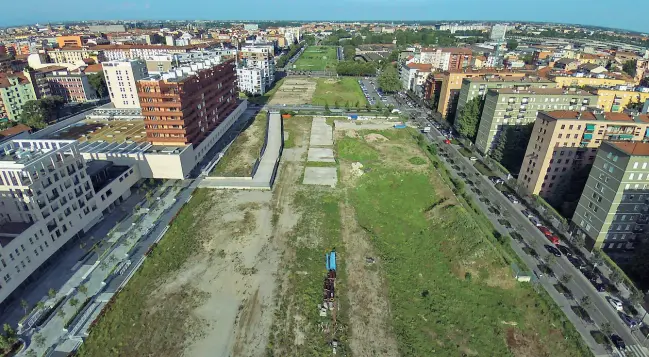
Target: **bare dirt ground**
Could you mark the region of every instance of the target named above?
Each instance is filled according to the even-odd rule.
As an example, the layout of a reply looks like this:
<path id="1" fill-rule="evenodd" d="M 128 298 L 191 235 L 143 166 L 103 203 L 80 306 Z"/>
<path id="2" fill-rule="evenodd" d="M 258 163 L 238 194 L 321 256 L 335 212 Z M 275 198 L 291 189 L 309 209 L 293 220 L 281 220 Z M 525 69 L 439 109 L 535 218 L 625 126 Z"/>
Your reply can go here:
<path id="1" fill-rule="evenodd" d="M 280 105 L 284 104 L 289 105 L 295 105 L 310 104 L 316 88 L 316 81 L 314 80 L 302 78 L 286 78 L 280 88 L 276 91 L 273 97 L 269 103 L 269 105 Z"/>

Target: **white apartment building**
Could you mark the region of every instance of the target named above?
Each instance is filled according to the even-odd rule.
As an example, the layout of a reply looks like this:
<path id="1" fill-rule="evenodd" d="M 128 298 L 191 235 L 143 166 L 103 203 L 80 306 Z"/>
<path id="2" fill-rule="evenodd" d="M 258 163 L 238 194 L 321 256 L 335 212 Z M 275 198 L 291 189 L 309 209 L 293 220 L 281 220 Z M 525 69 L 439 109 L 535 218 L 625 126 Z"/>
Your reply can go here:
<path id="1" fill-rule="evenodd" d="M 112 103 L 117 108 L 123 109 L 128 108 L 141 108 L 137 91 L 136 81 L 148 76 L 146 62 L 142 60 L 119 60 L 117 61 L 104 62 L 102 65 L 105 77 L 106 83 Z"/>
<path id="2" fill-rule="evenodd" d="M 248 92 L 254 94 L 264 95 L 266 92 L 266 88 L 267 88 L 262 70 L 258 68 L 237 68 L 237 74 L 238 84 L 240 91 L 244 92 Z"/>
<path id="3" fill-rule="evenodd" d="M 237 74 L 243 76 L 239 84 L 240 90 L 249 92 L 253 94 L 264 94 L 271 86 L 275 79 L 275 64 L 273 52 L 274 50 L 272 46 L 261 45 L 259 46 L 249 46 L 241 48 L 241 60 L 238 67 Z"/>
<path id="4" fill-rule="evenodd" d="M 449 69 L 449 65 L 451 58 L 451 52 L 444 51 L 440 48 L 422 48 L 420 52 L 415 55 L 415 62 L 420 63 L 428 64 L 432 65 L 432 68 L 445 71 Z"/>
<path id="5" fill-rule="evenodd" d="M 12 140 L 4 143 L 0 148 L 0 275 L 0 304 L 4 301 L 44 263 L 70 240 L 86 232 L 103 217 L 103 212 L 112 209 L 116 200 L 120 202 L 130 195 L 130 187 L 140 179 L 136 167 L 124 167 L 120 174 L 114 177 L 112 182 L 107 182 L 102 175 L 95 175 L 92 179 L 89 167 L 78 150 L 76 141 L 66 140 Z M 106 162 L 95 162 L 96 172 L 106 173 L 105 168 L 112 165 Z"/>

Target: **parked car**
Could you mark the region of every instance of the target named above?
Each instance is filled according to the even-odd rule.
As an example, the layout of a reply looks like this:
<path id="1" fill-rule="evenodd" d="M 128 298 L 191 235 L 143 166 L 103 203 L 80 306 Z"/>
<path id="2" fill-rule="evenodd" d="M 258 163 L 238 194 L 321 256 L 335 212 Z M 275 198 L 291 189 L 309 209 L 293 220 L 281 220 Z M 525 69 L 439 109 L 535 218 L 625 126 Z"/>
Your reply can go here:
<path id="1" fill-rule="evenodd" d="M 611 305 L 617 310 L 619 311 L 623 311 L 624 310 L 623 305 L 623 303 L 619 300 L 613 298 L 609 298 L 608 300 Z"/>
<path id="2" fill-rule="evenodd" d="M 504 182 L 505 181 L 496 176 L 488 176 L 489 180 L 493 182 L 495 184 L 503 184 Z"/>
<path id="3" fill-rule="evenodd" d="M 477 161 L 477 157 L 473 156 L 468 159 L 471 161 Z"/>
<path id="4" fill-rule="evenodd" d="M 624 340 L 619 336 L 615 334 L 612 334 L 610 337 L 611 340 L 616 347 L 620 350 L 625 350 L 626 348 L 626 346 Z"/>
<path id="5" fill-rule="evenodd" d="M 557 247 L 562 253 L 568 257 L 570 257 L 573 255 L 571 249 L 565 246 L 566 245 L 562 245 L 558 244 Z"/>
<path id="6" fill-rule="evenodd" d="M 542 225 L 541 226 L 537 226 L 537 227 L 545 236 L 549 236 L 552 235 L 552 232 L 546 227 Z"/>
<path id="7" fill-rule="evenodd" d="M 535 216 L 532 216 L 528 217 L 528 218 L 532 224 L 533 223 L 536 227 L 537 225 L 537 227 L 542 225 L 542 224 Z"/>
<path id="8" fill-rule="evenodd" d="M 529 218 L 534 216 L 532 212 L 528 209 L 523 209 L 521 212 L 527 217 Z"/>
<path id="9" fill-rule="evenodd" d="M 640 323 L 628 315 L 623 313 L 620 313 L 621 318 L 625 323 L 628 326 L 632 329 L 638 327 L 639 327 Z"/>
<path id="10" fill-rule="evenodd" d="M 516 204 L 520 203 L 516 196 L 510 193 L 504 193 L 504 194 L 512 203 Z"/>
<path id="11" fill-rule="evenodd" d="M 544 245 L 545 249 L 550 253 L 557 257 L 561 257 L 562 255 L 560 251 L 555 247 L 550 245 Z"/>

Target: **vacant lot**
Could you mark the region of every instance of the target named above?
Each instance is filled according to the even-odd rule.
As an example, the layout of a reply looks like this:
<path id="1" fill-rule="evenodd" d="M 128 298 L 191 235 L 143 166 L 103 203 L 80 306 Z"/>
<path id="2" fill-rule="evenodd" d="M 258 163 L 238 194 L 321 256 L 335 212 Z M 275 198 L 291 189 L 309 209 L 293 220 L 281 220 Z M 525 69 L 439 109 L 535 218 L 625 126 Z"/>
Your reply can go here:
<path id="1" fill-rule="evenodd" d="M 240 177 L 251 176 L 251 172 L 255 162 L 259 156 L 261 148 L 265 139 L 267 127 L 266 112 L 262 110 L 253 120 L 237 137 L 221 159 L 211 172 L 209 176 L 234 177 Z"/>
<path id="2" fill-rule="evenodd" d="M 347 107 L 360 107 L 366 105 L 366 100 L 360 87 L 356 79 L 343 77 L 339 79 L 325 79 L 321 78 L 317 79 L 317 85 L 312 100 L 312 104 L 317 105 L 324 105 L 328 104 L 331 108 L 338 107 L 342 108 Z"/>
<path id="3" fill-rule="evenodd" d="M 277 83 L 280 85 L 274 93 L 269 103 L 271 105 L 293 105 L 310 104 L 312 100 L 312 97 L 316 89 L 316 81 L 311 79 L 290 77 L 283 79 L 282 83 Z"/>
<path id="4" fill-rule="evenodd" d="M 302 54 L 295 63 L 295 70 L 306 71 L 314 71 L 335 70 L 337 62 L 337 49 L 333 46 L 309 46 Z"/>
<path id="5" fill-rule="evenodd" d="M 475 356 L 581 356 L 589 354 L 570 325 L 543 299 L 528 285 L 515 283 L 500 247 L 492 242 L 493 237 L 478 224 L 472 211 L 467 211 L 446 186 L 431 165 L 413 164 L 413 157 L 426 158 L 416 145 L 413 131 L 391 130 L 380 132 L 360 131 L 338 141 L 338 152 L 341 162 L 342 182 L 348 183 L 349 199 L 359 224 L 366 231 L 379 258 L 379 267 L 385 271 L 391 314 L 391 324 L 398 343 L 400 354 L 404 356 L 456 355 Z M 350 164 L 360 162 L 366 169 L 359 178 L 353 179 L 344 173 L 355 173 Z"/>

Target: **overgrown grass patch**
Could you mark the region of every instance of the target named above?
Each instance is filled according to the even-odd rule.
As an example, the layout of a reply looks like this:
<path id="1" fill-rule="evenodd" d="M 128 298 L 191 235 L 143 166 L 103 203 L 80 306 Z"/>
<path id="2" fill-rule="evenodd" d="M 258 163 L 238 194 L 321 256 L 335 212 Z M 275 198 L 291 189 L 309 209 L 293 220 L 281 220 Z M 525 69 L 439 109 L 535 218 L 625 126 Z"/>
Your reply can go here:
<path id="1" fill-rule="evenodd" d="M 549 303 L 528 285 L 515 283 L 508 264 L 519 261 L 509 246 L 509 238 L 495 234 L 494 228 L 483 214 L 475 209 L 475 203 L 460 204 L 466 199 L 461 196 L 440 196 L 444 182 L 450 183 L 449 174 L 433 154 L 427 153 L 433 159 L 429 172 L 412 171 L 405 166 L 394 168 L 394 162 L 385 163 L 383 155 L 374 155 L 381 142 L 368 143 L 355 138 L 345 138 L 338 148 L 340 160 L 358 161 L 369 158 L 373 161 L 370 169 L 350 187 L 350 200 L 355 209 L 358 222 L 368 233 L 386 272 L 393 326 L 402 356 L 457 355 L 458 351 L 471 355 L 497 356 L 518 355 L 517 346 L 508 345 L 509 324 L 516 324 L 516 331 L 534 339 L 534 355 L 581 356 L 590 354 L 573 336 L 578 336 L 563 314 L 557 315 L 553 302 Z M 403 145 L 416 145 L 414 138 L 403 138 L 399 143 Z"/>
<path id="2" fill-rule="evenodd" d="M 252 169 L 255 161 L 259 157 L 260 151 L 266 138 L 267 122 L 266 118 L 267 112 L 263 111 L 258 114 L 255 117 L 245 130 L 240 133 L 214 168 L 209 176 L 240 177 L 251 176 Z"/>
<path id="3" fill-rule="evenodd" d="M 182 355 L 185 342 L 194 332 L 186 326 L 192 319 L 191 311 L 199 305 L 203 297 L 201 293 L 186 286 L 165 295 L 154 294 L 164 282 L 178 272 L 190 257 L 195 257 L 203 242 L 202 227 L 206 205 L 212 205 L 208 189 L 197 189 L 193 195 L 193 199 L 184 206 L 163 238 L 148 254 L 148 258 L 122 291 L 111 300 L 92 328 L 89 336 L 79 350 L 77 356 L 166 356 L 173 357 Z"/>
<path id="4" fill-rule="evenodd" d="M 347 77 L 343 77 L 336 79 L 329 79 L 319 78 L 317 81 L 316 89 L 312 98 L 312 104 L 322 106 L 327 105 L 332 109 L 336 107 L 341 108 L 352 107 L 356 108 L 364 106 L 367 102 L 363 93 L 356 79 Z"/>

